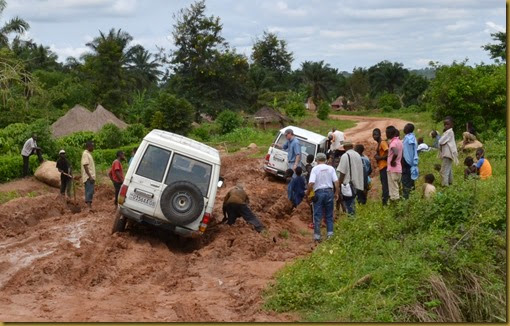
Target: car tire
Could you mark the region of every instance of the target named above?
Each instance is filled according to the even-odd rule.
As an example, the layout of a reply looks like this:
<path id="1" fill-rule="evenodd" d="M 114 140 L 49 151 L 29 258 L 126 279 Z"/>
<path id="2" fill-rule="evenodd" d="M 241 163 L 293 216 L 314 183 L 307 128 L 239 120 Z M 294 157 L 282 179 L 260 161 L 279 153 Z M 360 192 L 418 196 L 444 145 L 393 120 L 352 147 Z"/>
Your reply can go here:
<path id="1" fill-rule="evenodd" d="M 126 227 L 127 220 L 128 219 L 118 212 L 115 214 L 115 218 L 113 224 L 112 230 L 112 234 L 119 232 L 124 232 Z"/>
<path id="2" fill-rule="evenodd" d="M 169 185 L 163 190 L 160 201 L 160 207 L 163 214 L 168 220 L 171 223 L 175 225 L 186 225 L 194 221 L 201 216 L 204 208 L 204 201 L 203 196 L 199 188 L 190 182 L 184 181 L 178 181 Z"/>

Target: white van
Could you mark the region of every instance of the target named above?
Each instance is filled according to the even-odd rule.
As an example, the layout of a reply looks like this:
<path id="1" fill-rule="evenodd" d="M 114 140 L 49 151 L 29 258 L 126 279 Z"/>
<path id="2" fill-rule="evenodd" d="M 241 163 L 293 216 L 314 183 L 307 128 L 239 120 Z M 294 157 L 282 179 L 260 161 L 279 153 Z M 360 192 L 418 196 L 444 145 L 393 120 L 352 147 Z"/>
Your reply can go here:
<path id="1" fill-rule="evenodd" d="M 152 130 L 142 141 L 126 173 L 124 182 L 120 190 L 118 201 L 119 205 L 114 223 L 112 232 L 122 232 L 125 228 L 127 219 L 141 223 L 142 222 L 165 228 L 177 234 L 188 237 L 194 237 L 203 234 L 211 218 L 217 190 L 223 182 L 220 177 L 220 155 L 216 149 L 182 136 L 161 130 Z"/>
<path id="2" fill-rule="evenodd" d="M 327 137 L 295 126 L 289 126 L 280 130 L 276 137 L 274 143 L 282 145 L 287 141 L 284 132 L 288 129 L 292 129 L 296 138 L 299 140 L 301 147 L 301 160 L 303 168 L 306 164 L 306 159 L 309 154 L 316 156 L 319 153 L 325 153 Z M 271 146 L 270 147 L 266 156 L 263 167 L 266 172 L 283 178 L 288 167 L 287 152 Z"/>

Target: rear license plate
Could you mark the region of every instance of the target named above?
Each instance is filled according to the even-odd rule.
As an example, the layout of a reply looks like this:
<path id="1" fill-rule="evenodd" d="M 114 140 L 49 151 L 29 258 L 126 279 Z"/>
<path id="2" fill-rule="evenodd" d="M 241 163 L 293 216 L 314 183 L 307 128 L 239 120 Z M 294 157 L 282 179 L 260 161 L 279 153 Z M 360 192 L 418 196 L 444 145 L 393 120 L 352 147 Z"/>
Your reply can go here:
<path id="1" fill-rule="evenodd" d="M 283 162 L 286 160 L 284 158 L 278 157 L 276 156 L 274 157 L 275 161 Z"/>
<path id="2" fill-rule="evenodd" d="M 150 199 L 131 193 L 128 198 L 128 199 L 139 202 L 152 208 L 156 207 L 155 206 L 155 204 L 154 200 Z"/>

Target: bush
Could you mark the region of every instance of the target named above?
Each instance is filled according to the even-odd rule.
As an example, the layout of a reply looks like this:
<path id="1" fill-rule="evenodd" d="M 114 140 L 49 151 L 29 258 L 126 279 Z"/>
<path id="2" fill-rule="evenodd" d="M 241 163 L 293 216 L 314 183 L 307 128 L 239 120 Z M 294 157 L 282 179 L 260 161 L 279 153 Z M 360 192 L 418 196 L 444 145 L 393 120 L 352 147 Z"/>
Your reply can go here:
<path id="1" fill-rule="evenodd" d="M 0 182 L 5 182 L 13 180 L 22 177 L 23 167 L 23 160 L 21 155 L 4 155 L 0 157 Z M 30 158 L 29 170 L 32 175 L 39 164 L 36 155 L 32 155 Z"/>
<path id="2" fill-rule="evenodd" d="M 95 136 L 97 135 L 93 132 L 87 131 L 79 131 L 63 137 L 57 139 L 57 144 L 59 148 L 72 147 L 84 148 L 85 145 L 87 141 L 95 141 Z"/>
<path id="3" fill-rule="evenodd" d="M 285 111 L 287 115 L 294 117 L 302 117 L 306 115 L 306 109 L 303 103 L 299 102 L 290 102 L 285 105 Z"/>
<path id="4" fill-rule="evenodd" d="M 95 136 L 96 147 L 101 149 L 105 149 L 118 148 L 124 144 L 123 134 L 122 130 L 114 124 L 110 123 L 103 126 L 103 127 Z"/>
<path id="5" fill-rule="evenodd" d="M 321 120 L 327 120 L 329 116 L 330 110 L 330 105 L 326 102 L 321 102 L 319 105 L 317 112 L 317 118 L 319 118 Z"/>
<path id="6" fill-rule="evenodd" d="M 242 126 L 243 120 L 238 114 L 234 112 L 229 110 L 225 110 L 218 115 L 215 122 L 218 124 L 220 131 L 221 134 L 225 134 L 229 133 L 238 128 Z"/>
<path id="7" fill-rule="evenodd" d="M 3 154 L 13 154 L 20 153 L 25 141 L 30 137 L 31 137 L 30 126 L 24 123 L 13 123 L 0 130 L 0 149 Z"/>
<path id="8" fill-rule="evenodd" d="M 124 143 L 127 144 L 135 143 L 140 142 L 145 136 L 148 132 L 148 130 L 143 126 L 145 125 L 141 124 L 137 123 L 137 124 L 130 124 L 124 132 Z"/>
<path id="9" fill-rule="evenodd" d="M 507 101 L 506 94 L 507 87 L 506 82 L 506 65 L 480 65 L 472 67 L 462 63 L 454 63 L 450 66 L 442 66 L 437 68 L 435 76 L 425 94 L 425 100 L 429 107 L 434 113 L 436 121 L 441 121 L 447 116 L 453 116 L 455 132 L 460 133 L 465 131 L 466 122 L 472 121 L 478 131 L 494 128 L 498 129 L 505 126 L 506 116 L 506 105 Z M 500 121 L 500 126 L 492 125 L 492 121 Z"/>
<path id="10" fill-rule="evenodd" d="M 389 93 L 384 93 L 386 94 L 381 95 L 378 100 L 378 105 L 383 111 L 384 112 L 389 112 L 400 109 L 401 108 L 401 104 L 397 95 Z"/>
<path id="11" fill-rule="evenodd" d="M 191 133 L 191 137 L 199 141 L 206 142 L 210 140 L 212 135 L 211 134 L 211 128 L 203 125 L 193 129 Z"/>
<path id="12" fill-rule="evenodd" d="M 186 135 L 191 129 L 191 125 L 194 120 L 195 111 L 191 104 L 186 100 L 178 97 L 163 89 L 152 102 L 152 111 L 155 113 L 151 122 L 151 127 L 155 128 L 159 128 L 183 135 Z"/>

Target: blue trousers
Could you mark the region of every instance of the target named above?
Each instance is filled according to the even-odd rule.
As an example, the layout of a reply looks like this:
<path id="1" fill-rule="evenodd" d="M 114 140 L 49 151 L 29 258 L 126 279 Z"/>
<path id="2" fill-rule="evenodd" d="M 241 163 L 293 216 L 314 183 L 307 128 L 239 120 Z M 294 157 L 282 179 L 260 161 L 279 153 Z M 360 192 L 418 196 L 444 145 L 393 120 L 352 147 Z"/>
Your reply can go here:
<path id="1" fill-rule="evenodd" d="M 333 189 L 320 189 L 315 192 L 315 200 L 313 204 L 314 210 L 314 240 L 321 240 L 321 235 L 320 231 L 321 221 L 323 217 L 323 213 L 325 213 L 326 220 L 327 234 L 328 238 L 333 235 L 333 220 L 334 198 L 334 194 Z"/>

